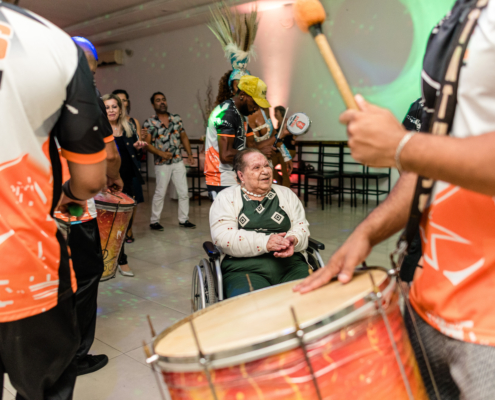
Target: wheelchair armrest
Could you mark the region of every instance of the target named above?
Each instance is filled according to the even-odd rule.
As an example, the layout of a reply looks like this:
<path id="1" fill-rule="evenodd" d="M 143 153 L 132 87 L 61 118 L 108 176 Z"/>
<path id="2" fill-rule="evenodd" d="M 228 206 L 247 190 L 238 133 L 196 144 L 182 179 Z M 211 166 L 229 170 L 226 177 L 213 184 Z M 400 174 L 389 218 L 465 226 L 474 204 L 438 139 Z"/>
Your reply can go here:
<path id="1" fill-rule="evenodd" d="M 310 237 L 309 240 L 308 247 L 313 249 L 316 250 L 325 250 L 325 245 L 322 243 Z"/>
<path id="2" fill-rule="evenodd" d="M 208 241 L 203 243 L 203 247 L 209 258 L 213 259 L 217 259 L 220 258 L 221 253 L 220 252 L 216 246 L 211 242 Z"/>

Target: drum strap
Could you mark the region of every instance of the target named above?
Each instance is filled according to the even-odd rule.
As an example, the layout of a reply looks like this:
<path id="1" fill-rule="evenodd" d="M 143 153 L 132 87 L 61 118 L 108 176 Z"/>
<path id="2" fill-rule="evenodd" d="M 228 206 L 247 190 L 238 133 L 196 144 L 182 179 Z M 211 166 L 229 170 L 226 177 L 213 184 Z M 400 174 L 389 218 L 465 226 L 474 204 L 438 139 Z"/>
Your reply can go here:
<path id="1" fill-rule="evenodd" d="M 443 64 L 443 80 L 440 88 L 436 93 L 436 102 L 435 111 L 430 126 L 430 132 L 434 135 L 448 135 L 452 128 L 457 102 L 457 96 L 460 72 L 468 45 L 482 10 L 488 5 L 488 0 L 470 0 L 461 15 L 455 29 L 446 60 Z M 435 182 L 431 179 L 419 176 L 417 182 L 408 222 L 398 242 L 397 249 L 395 254 L 399 254 L 399 266 L 418 230 L 423 212 L 427 205 Z"/>
<path id="2" fill-rule="evenodd" d="M 488 0 L 474 0 L 466 1 L 458 0 L 457 5 L 464 8 L 451 35 L 450 47 L 445 58 L 445 62 L 438 60 L 439 66 L 443 69 L 441 87 L 436 93 L 435 110 L 430 125 L 430 132 L 434 135 L 447 135 L 451 132 L 457 104 L 457 97 L 460 73 L 468 45 L 482 11 L 488 5 Z M 419 176 L 417 182 L 408 222 L 405 229 L 401 235 L 396 249 L 391 255 L 392 264 L 397 273 L 400 289 L 404 298 L 415 331 L 437 400 L 441 398 L 417 324 L 412 308 L 408 300 L 408 296 L 400 280 L 400 268 L 410 246 L 418 230 L 423 213 L 429 201 L 434 185 L 434 180 Z M 393 260 L 398 255 L 398 261 Z"/>

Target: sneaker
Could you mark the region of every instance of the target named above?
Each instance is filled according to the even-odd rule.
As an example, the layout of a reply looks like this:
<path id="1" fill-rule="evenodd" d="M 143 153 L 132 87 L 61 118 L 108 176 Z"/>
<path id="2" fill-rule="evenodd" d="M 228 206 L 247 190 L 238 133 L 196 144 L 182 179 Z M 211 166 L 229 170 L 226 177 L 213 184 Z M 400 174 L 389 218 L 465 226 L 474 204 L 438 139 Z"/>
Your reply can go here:
<path id="1" fill-rule="evenodd" d="M 164 231 L 164 227 L 157 222 L 157 223 L 150 224 L 150 228 L 153 230 Z"/>
<path id="2" fill-rule="evenodd" d="M 187 228 L 191 228 L 192 229 L 196 228 L 196 225 L 191 223 L 188 219 L 185 223 L 180 223 L 179 221 L 179 226 Z"/>
<path id="3" fill-rule="evenodd" d="M 87 355 L 77 361 L 77 376 L 79 376 L 95 372 L 103 368 L 107 364 L 109 360 L 106 355 L 102 354 L 103 355 Z"/>

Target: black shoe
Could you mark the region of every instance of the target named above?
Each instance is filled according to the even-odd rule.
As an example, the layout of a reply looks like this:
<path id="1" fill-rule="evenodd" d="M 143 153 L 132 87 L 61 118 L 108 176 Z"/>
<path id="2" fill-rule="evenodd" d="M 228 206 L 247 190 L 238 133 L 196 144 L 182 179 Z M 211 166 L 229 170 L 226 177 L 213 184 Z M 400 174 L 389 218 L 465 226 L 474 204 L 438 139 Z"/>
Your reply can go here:
<path id="1" fill-rule="evenodd" d="M 102 368 L 107 364 L 109 360 L 107 356 L 102 354 L 103 355 L 87 355 L 77 361 L 77 376 L 79 376 L 87 374 L 98 371 Z"/>
<path id="2" fill-rule="evenodd" d="M 164 231 L 164 227 L 157 222 L 157 223 L 150 224 L 150 228 L 153 230 Z"/>
<path id="3" fill-rule="evenodd" d="M 190 223 L 188 219 L 185 223 L 180 223 L 179 221 L 179 225 L 182 227 L 189 228 L 193 229 L 196 228 L 196 225 L 191 223 L 191 221 Z"/>

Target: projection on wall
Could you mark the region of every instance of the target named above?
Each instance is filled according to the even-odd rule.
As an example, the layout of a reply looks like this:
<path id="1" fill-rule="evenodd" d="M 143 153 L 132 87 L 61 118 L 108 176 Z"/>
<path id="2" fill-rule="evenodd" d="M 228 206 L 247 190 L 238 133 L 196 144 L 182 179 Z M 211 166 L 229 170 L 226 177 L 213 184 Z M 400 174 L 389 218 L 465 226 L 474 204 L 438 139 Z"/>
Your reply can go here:
<path id="1" fill-rule="evenodd" d="M 399 119 L 403 118 L 410 104 L 420 96 L 420 76 L 422 60 L 430 32 L 435 25 L 447 12 L 453 4 L 452 0 L 324 0 L 322 2 L 327 12 L 327 19 L 323 28 L 354 93 L 362 93 L 368 101 L 392 110 Z M 307 139 L 341 140 L 346 138 L 345 129 L 338 124 L 338 116 L 344 109 L 344 105 L 333 83 L 332 79 L 309 34 L 298 39 L 297 50 L 293 55 L 293 67 L 291 72 L 289 102 L 293 111 L 305 111 L 314 121 L 312 133 L 308 135 Z"/>

